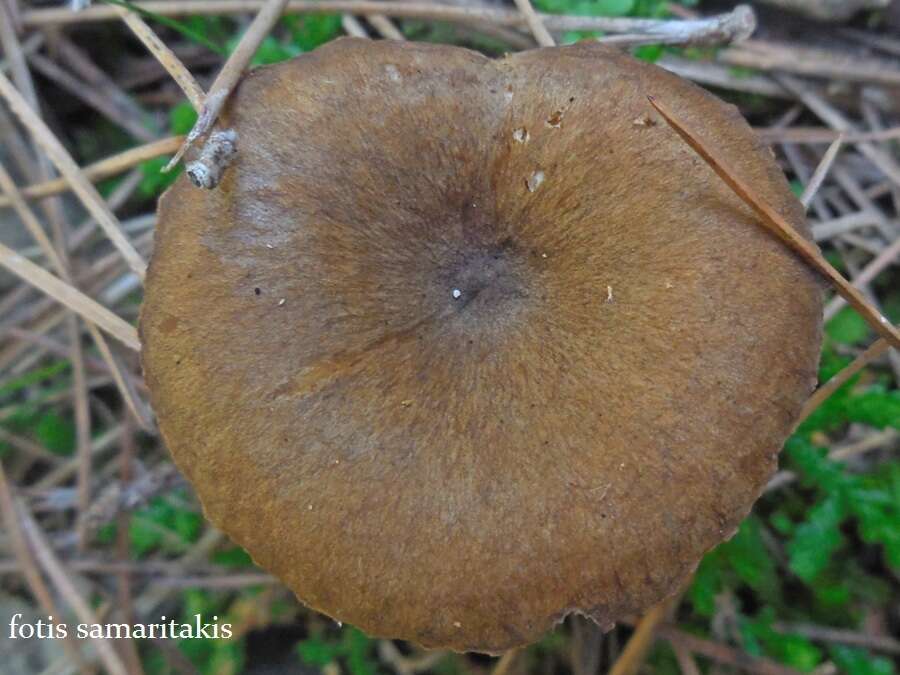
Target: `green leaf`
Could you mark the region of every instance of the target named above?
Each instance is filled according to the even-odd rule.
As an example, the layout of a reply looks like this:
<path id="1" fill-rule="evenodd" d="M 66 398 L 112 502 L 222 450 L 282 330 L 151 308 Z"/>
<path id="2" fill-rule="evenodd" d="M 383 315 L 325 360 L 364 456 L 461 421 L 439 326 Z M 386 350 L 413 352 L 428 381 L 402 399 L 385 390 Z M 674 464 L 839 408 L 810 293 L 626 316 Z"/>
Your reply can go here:
<path id="1" fill-rule="evenodd" d="M 222 551 L 215 552 L 211 557 L 212 561 L 219 565 L 235 568 L 253 566 L 253 562 L 249 554 L 243 548 L 237 547 L 233 547 Z"/>
<path id="2" fill-rule="evenodd" d="M 590 4 L 594 5 L 594 14 L 604 16 L 625 16 L 631 13 L 635 8 L 635 0 L 595 0 Z"/>
<path id="3" fill-rule="evenodd" d="M 889 427 L 900 429 L 900 390 L 887 391 L 882 385 L 874 385 L 863 392 L 847 397 L 845 401 L 846 415 L 849 421 L 862 423 L 881 429 Z"/>
<path id="4" fill-rule="evenodd" d="M 831 557 L 844 543 L 844 538 L 840 530 L 840 526 L 845 514 L 841 498 L 830 496 L 810 510 L 808 521 L 799 526 L 788 544 L 789 566 L 792 572 L 806 582 L 812 582 L 827 566 Z"/>
<path id="5" fill-rule="evenodd" d="M 756 516 L 752 515 L 743 521 L 736 535 L 719 548 L 740 580 L 759 593 L 764 598 L 771 602 L 779 597 L 779 587 L 775 564 L 768 552 L 761 535 L 762 525 Z"/>
<path id="6" fill-rule="evenodd" d="M 373 643 L 361 630 L 352 627 L 345 631 L 345 645 L 347 656 L 347 664 L 351 675 L 375 675 L 377 672 L 377 667 L 371 653 L 373 647 Z"/>
<path id="7" fill-rule="evenodd" d="M 824 493 L 835 493 L 850 487 L 848 476 L 844 473 L 842 465 L 827 458 L 827 449 L 817 447 L 800 436 L 794 435 L 788 441 L 785 446 L 785 453 L 789 461 L 790 466 L 798 472 L 803 485 L 820 488 Z"/>
<path id="8" fill-rule="evenodd" d="M 699 565 L 688 593 L 689 598 L 696 613 L 705 617 L 712 617 L 715 611 L 715 598 L 721 590 L 723 585 L 722 572 L 723 559 L 718 548 L 705 556 Z"/>
<path id="9" fill-rule="evenodd" d="M 47 366 L 29 371 L 7 382 L 0 389 L 0 396 L 6 396 L 41 383 L 52 378 L 68 369 L 70 365 L 68 361 L 58 361 L 48 364 Z"/>
<path id="10" fill-rule="evenodd" d="M 306 665 L 322 667 L 336 660 L 341 651 L 340 646 L 336 644 L 328 642 L 316 637 L 312 637 L 302 641 L 297 646 L 297 650 L 301 660 Z"/>
<path id="11" fill-rule="evenodd" d="M 75 427 L 70 421 L 50 411 L 43 414 L 38 421 L 33 432 L 38 441 L 45 447 L 54 453 L 67 456 L 72 454 L 75 449 Z"/>
<path id="12" fill-rule="evenodd" d="M 824 607 L 829 609 L 844 608 L 849 604 L 852 598 L 851 590 L 843 579 L 823 580 L 824 574 L 818 577 L 812 588 L 816 601 Z"/>
<path id="13" fill-rule="evenodd" d="M 805 637 L 780 632 L 773 629 L 774 617 L 774 611 L 770 608 L 766 608 L 754 619 L 742 618 L 740 622 L 741 634 L 745 641 L 745 648 L 752 654 L 759 656 L 767 655 L 789 666 L 802 671 L 811 671 L 822 661 L 823 653 Z M 748 642 L 754 646 L 748 649 Z"/>
<path id="14" fill-rule="evenodd" d="M 283 18 L 283 23 L 287 26 L 291 36 L 291 42 L 302 51 L 310 51 L 338 36 L 341 31 L 341 20 L 338 15 L 330 14 L 321 15 L 293 16 Z"/>
<path id="15" fill-rule="evenodd" d="M 633 12 L 636 6 L 635 0 L 536 0 L 535 5 L 539 10 L 550 13 L 579 15 L 584 16 L 626 16 Z"/>
<path id="16" fill-rule="evenodd" d="M 288 59 L 301 53 L 300 49 L 294 45 L 286 45 L 281 43 L 274 36 L 268 36 L 262 42 L 252 60 L 251 64 L 255 66 L 260 65 L 266 65 L 280 62 Z"/>
<path id="17" fill-rule="evenodd" d="M 861 649 L 846 646 L 834 645 L 829 648 L 831 657 L 840 672 L 846 675 L 894 675 L 896 671 L 891 661 L 886 658 L 873 656 Z"/>
<path id="18" fill-rule="evenodd" d="M 870 329 L 865 320 L 852 308 L 844 307 L 826 324 L 825 330 L 829 338 L 840 344 L 852 345 L 861 342 L 870 336 Z"/>
<path id="19" fill-rule="evenodd" d="M 645 45 L 634 50 L 634 56 L 639 59 L 647 62 L 654 63 L 661 58 L 664 52 L 664 47 L 661 45 Z"/>
<path id="20" fill-rule="evenodd" d="M 329 639 L 321 635 L 314 635 L 301 642 L 297 645 L 297 650 L 302 662 L 309 665 L 322 667 L 339 659 L 345 659 L 350 675 L 375 675 L 378 671 L 377 662 L 373 654 L 374 642 L 358 629 L 351 626 L 344 626 L 338 639 Z"/>
<path id="21" fill-rule="evenodd" d="M 171 108 L 169 115 L 169 125 L 171 133 L 177 135 L 187 134 L 193 127 L 197 120 L 198 115 L 191 104 L 185 100 Z"/>
<path id="22" fill-rule="evenodd" d="M 141 163 L 140 167 L 143 178 L 139 186 L 139 190 L 142 195 L 147 198 L 152 198 L 158 196 L 177 180 L 183 170 L 182 164 L 180 164 L 167 173 L 163 173 L 162 170 L 168 162 L 168 157 L 157 157 Z"/>
<path id="23" fill-rule="evenodd" d="M 860 536 L 868 544 L 879 544 L 883 546 L 888 564 L 896 569 L 900 569 L 900 529 L 897 525 L 900 521 L 900 462 L 890 462 L 880 467 L 877 474 L 860 478 L 850 493 L 848 503 L 853 514 L 858 520 Z"/>
<path id="24" fill-rule="evenodd" d="M 130 535 L 134 552 L 140 557 L 157 548 L 165 550 L 183 551 L 200 536 L 203 525 L 202 516 L 198 513 L 175 503 L 175 500 L 164 497 L 156 497 L 147 506 L 134 512 L 130 525 Z"/>
<path id="25" fill-rule="evenodd" d="M 782 510 L 778 510 L 771 514 L 769 521 L 774 529 L 780 534 L 786 536 L 791 534 L 794 529 L 794 522 L 786 512 Z"/>
<path id="26" fill-rule="evenodd" d="M 222 56 L 226 56 L 226 51 L 211 41 L 204 35 L 200 32 L 194 30 L 189 26 L 170 17 L 152 12 L 132 3 L 128 0 L 101 0 L 110 4 L 125 7 L 143 17 L 167 26 L 180 33 L 191 40 Z"/>

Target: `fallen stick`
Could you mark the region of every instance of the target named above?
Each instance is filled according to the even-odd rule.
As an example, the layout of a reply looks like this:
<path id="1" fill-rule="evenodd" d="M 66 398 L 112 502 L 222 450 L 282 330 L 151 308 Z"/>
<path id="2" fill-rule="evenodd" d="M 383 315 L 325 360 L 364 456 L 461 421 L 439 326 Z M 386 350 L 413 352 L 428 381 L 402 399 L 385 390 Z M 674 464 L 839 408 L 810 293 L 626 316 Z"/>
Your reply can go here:
<path id="1" fill-rule="evenodd" d="M 284 12 L 294 14 L 351 14 L 365 16 L 375 14 L 389 16 L 466 23 L 481 21 L 524 29 L 528 27 L 525 17 L 518 10 L 489 7 L 457 6 L 428 2 L 406 2 L 391 0 L 288 0 Z M 548 30 L 561 33 L 569 31 L 599 31 L 607 33 L 664 33 L 668 30 L 675 30 L 674 25 L 666 29 L 665 24 L 679 24 L 685 21 L 618 17 L 602 17 L 544 14 L 536 14 Z M 261 10 L 266 0 L 151 0 L 134 4 L 142 10 L 164 16 L 174 16 L 248 13 Z M 118 18 L 115 7 L 104 4 L 96 4 L 77 13 L 64 8 L 31 9 L 23 12 L 22 18 L 24 26 L 29 27 L 88 22 L 106 21 Z M 716 17 L 710 17 L 699 21 L 711 21 Z"/>
<path id="2" fill-rule="evenodd" d="M 684 45 L 701 45 L 730 44 L 744 41 L 752 35 L 757 26 L 756 15 L 749 5 L 739 5 L 729 13 L 706 18 L 677 21 L 665 21 L 655 27 L 638 34 L 626 34 L 600 38 L 600 42 L 628 47 L 651 44 Z"/>
<path id="3" fill-rule="evenodd" d="M 229 97 L 259 46 L 272 29 L 284 10 L 287 0 L 267 0 L 252 22 L 211 86 L 205 98 L 196 123 L 187 136 L 181 147 L 163 170 L 168 172 L 178 163 L 186 150 L 201 136 L 210 131 Z"/>

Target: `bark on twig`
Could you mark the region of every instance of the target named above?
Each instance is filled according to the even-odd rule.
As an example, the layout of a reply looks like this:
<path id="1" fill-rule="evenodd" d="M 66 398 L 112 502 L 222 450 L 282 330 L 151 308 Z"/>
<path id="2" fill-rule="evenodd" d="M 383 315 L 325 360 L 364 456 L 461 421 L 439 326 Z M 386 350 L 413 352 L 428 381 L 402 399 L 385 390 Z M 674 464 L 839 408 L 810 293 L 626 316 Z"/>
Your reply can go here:
<path id="1" fill-rule="evenodd" d="M 213 189 L 218 185 L 224 171 L 233 159 L 237 151 L 237 133 L 230 129 L 220 131 L 214 131 L 205 145 L 198 159 L 188 164 L 186 168 L 186 172 L 191 181 L 195 186 L 207 189 Z"/>
<path id="2" fill-rule="evenodd" d="M 211 130 L 227 100 L 259 46 L 272 29 L 284 10 L 287 0 L 267 0 L 252 22 L 211 86 L 199 113 L 198 119 L 182 146 L 163 171 L 167 171 L 175 166 L 188 148 L 199 138 Z"/>
<path id="3" fill-rule="evenodd" d="M 713 45 L 740 42 L 750 37 L 756 29 L 757 24 L 756 15 L 749 5 L 739 5 L 729 13 L 702 19 L 675 21 L 664 21 L 637 34 L 627 34 L 601 38 L 601 42 L 623 46 L 636 46 L 648 44 Z"/>

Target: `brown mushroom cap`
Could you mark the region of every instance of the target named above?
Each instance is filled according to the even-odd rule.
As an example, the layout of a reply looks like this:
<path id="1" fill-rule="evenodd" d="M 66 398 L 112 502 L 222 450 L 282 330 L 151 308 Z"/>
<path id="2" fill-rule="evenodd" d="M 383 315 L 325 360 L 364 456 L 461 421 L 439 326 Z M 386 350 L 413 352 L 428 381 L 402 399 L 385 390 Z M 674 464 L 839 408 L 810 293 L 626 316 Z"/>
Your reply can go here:
<path id="1" fill-rule="evenodd" d="M 495 652 L 534 640 L 569 612 L 581 611 L 606 626 L 671 594 L 709 549 L 731 535 L 761 490 L 814 382 L 821 331 L 821 289 L 815 276 L 786 249 L 655 114 L 645 97 L 655 95 L 718 148 L 763 197 L 805 234 L 804 215 L 776 164 L 735 109 L 673 74 L 596 45 L 541 49 L 495 61 L 455 47 L 343 39 L 286 63 L 250 72 L 227 107 L 224 122 L 238 133 L 238 156 L 216 191 L 197 190 L 183 177 L 163 198 L 141 322 L 144 368 L 162 433 L 179 466 L 195 486 L 209 518 L 314 608 L 374 635 L 409 639 L 427 646 Z"/>

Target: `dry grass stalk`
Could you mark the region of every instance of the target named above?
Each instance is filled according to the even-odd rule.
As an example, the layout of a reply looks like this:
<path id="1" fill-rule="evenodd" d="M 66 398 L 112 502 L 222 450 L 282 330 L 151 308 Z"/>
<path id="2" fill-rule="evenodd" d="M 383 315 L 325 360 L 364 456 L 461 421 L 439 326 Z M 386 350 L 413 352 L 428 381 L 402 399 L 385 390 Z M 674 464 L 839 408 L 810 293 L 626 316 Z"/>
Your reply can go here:
<path id="1" fill-rule="evenodd" d="M 889 448 L 899 440 L 898 432 L 891 428 L 882 431 L 866 435 L 862 440 L 839 446 L 834 448 L 828 452 L 827 457 L 830 461 L 839 462 L 846 462 L 861 454 L 880 448 Z M 797 480 L 797 474 L 787 470 L 780 470 L 774 475 L 763 492 L 768 493 L 779 489 Z M 885 341 L 880 342 L 886 345 Z"/>
<path id="2" fill-rule="evenodd" d="M 520 649 L 511 649 L 504 653 L 496 663 L 490 675 L 508 675 L 515 660 L 519 653 Z"/>
<path id="3" fill-rule="evenodd" d="M 405 41 L 405 37 L 402 32 L 398 29 L 390 19 L 382 15 L 375 15 L 368 16 L 368 22 L 383 38 L 400 41 Z"/>
<path id="4" fill-rule="evenodd" d="M 874 307 L 865 298 L 862 293 L 843 277 L 822 255 L 817 248 L 798 233 L 767 203 L 748 185 L 742 181 L 728 165 L 720 159 L 718 153 L 685 127 L 664 105 L 650 97 L 651 103 L 673 129 L 716 173 L 741 199 L 759 215 L 764 226 L 786 244 L 803 259 L 832 282 L 840 294 L 872 327 L 880 335 L 886 338 L 893 347 L 900 348 L 900 332 Z"/>
<path id="5" fill-rule="evenodd" d="M 555 41 L 548 31 L 529 0 L 515 0 L 515 4 L 524 17 L 529 29 L 534 36 L 538 44 L 543 47 L 548 47 L 555 46 Z"/>
<path id="6" fill-rule="evenodd" d="M 146 264 L 123 233 L 117 219 L 95 188 L 84 176 L 75 162 L 60 142 L 7 78 L 0 72 L 0 93 L 6 100 L 13 112 L 32 135 L 35 140 L 44 150 L 70 184 L 88 211 L 94 216 L 113 244 L 120 252 L 134 272 L 143 280 L 146 272 Z"/>
<path id="7" fill-rule="evenodd" d="M 36 241 L 52 266 L 63 281 L 74 286 L 74 281 L 71 276 L 66 262 L 48 238 L 35 215 L 25 202 L 12 179 L 0 163 L 0 190 L 7 195 L 20 218 Z M 139 400 L 132 387 L 128 385 L 121 368 L 115 359 L 104 338 L 94 323 L 87 321 L 86 326 L 110 372 L 126 404 L 138 420 L 143 428 L 148 429 L 152 428 L 151 418 L 146 408 Z M 75 361 L 82 361 L 81 349 L 77 349 L 78 355 L 73 357 L 73 372 L 79 380 Z M 79 335 L 78 331 L 70 332 L 70 342 L 75 345 Z"/>
<path id="8" fill-rule="evenodd" d="M 74 397 L 73 408 L 76 431 L 76 454 L 79 464 L 76 482 L 78 498 L 78 514 L 85 513 L 90 508 L 92 475 L 91 452 L 91 420 L 84 353 L 81 344 L 81 335 L 78 316 L 70 315 L 67 319 L 67 332 L 70 345 L 70 358 L 72 365 L 72 385 Z M 77 527 L 78 548 L 81 553 L 86 552 L 88 542 L 83 528 Z"/>
<path id="9" fill-rule="evenodd" d="M 81 168 L 82 173 L 89 181 L 96 182 L 118 174 L 147 160 L 175 152 L 183 141 L 184 136 L 173 136 L 136 147 Z M 27 199 L 37 199 L 64 192 L 70 188 L 70 183 L 64 178 L 57 178 L 45 182 L 24 187 L 19 190 L 23 197 Z M 8 195 L 0 195 L 0 207 L 11 206 L 11 201 Z"/>
<path id="10" fill-rule="evenodd" d="M 225 170 L 234 158 L 237 152 L 237 136 L 233 129 L 224 129 L 211 132 L 197 160 L 188 163 L 185 172 L 195 186 L 211 190 L 217 186 Z"/>
<path id="11" fill-rule="evenodd" d="M 900 84 L 900 73 L 895 60 L 855 56 L 826 49 L 805 47 L 759 40 L 750 40 L 724 50 L 718 56 L 718 60 L 729 65 L 767 71 L 778 71 L 845 81 L 871 83 L 894 87 Z"/>
<path id="12" fill-rule="evenodd" d="M 195 110 L 199 111 L 202 107 L 205 95 L 201 87 L 174 52 L 166 46 L 139 15 L 126 8 L 119 6 L 114 6 L 115 11 L 121 16 L 124 22 L 159 62 L 183 91 Z"/>
<path id="13" fill-rule="evenodd" d="M 806 186 L 800 200 L 806 210 L 808 210 L 813 198 L 816 194 L 824 181 L 836 158 L 844 141 L 844 137 L 841 133 L 830 145 Z"/>
<path id="14" fill-rule="evenodd" d="M 900 236 L 892 244 L 884 249 L 863 268 L 861 272 L 854 277 L 852 281 L 854 288 L 860 288 L 865 286 L 875 279 L 880 272 L 893 263 L 900 255 Z M 825 307 L 824 315 L 826 320 L 833 318 L 836 313 L 845 306 L 846 302 L 843 297 L 835 297 Z"/>
<path id="15" fill-rule="evenodd" d="M 753 656 L 745 652 L 727 645 L 704 639 L 670 625 L 663 625 L 658 630 L 659 636 L 673 644 L 677 644 L 683 647 L 693 654 L 703 656 L 719 664 L 732 667 L 744 672 L 760 675 L 801 675 L 801 671 L 782 665 L 769 659 Z"/>
<path id="16" fill-rule="evenodd" d="M 11 5 L 0 6 L 0 45 L 8 59 L 12 78 L 28 105 L 34 110 L 40 110 L 35 86 L 25 58 L 25 53 L 19 40 L 16 31 L 12 30 L 12 22 L 8 20 Z M 35 181 L 45 181 L 51 179 L 54 174 L 50 161 L 47 157 L 39 153 L 35 161 L 32 157 L 31 148 L 25 147 L 25 143 L 19 141 L 19 132 L 15 129 L 9 129 L 4 132 L 4 140 L 11 137 L 9 143 L 20 166 L 29 179 Z M 41 206 L 52 227 L 58 231 L 64 219 L 62 204 L 58 199 Z M 1 116 L 6 123 L 7 117 L 5 112 Z M 11 124 L 3 124 L 2 126 L 11 126 Z"/>
<path id="17" fill-rule="evenodd" d="M 0 243 L 0 266 L 4 267 L 14 274 L 58 301 L 87 320 L 99 326 L 130 348 L 136 351 L 140 351 L 140 342 L 134 327 L 86 295 L 4 245 Z"/>
<path id="18" fill-rule="evenodd" d="M 41 445 L 11 432 L 0 426 L 0 441 L 9 445 L 29 456 L 36 461 L 42 461 L 54 465 L 60 463 L 60 457 L 46 449 Z M 68 356 L 68 350 L 63 351 Z"/>
<path id="19" fill-rule="evenodd" d="M 20 504 L 16 504 L 23 531 L 30 543 L 38 562 L 80 621 L 87 624 L 99 623 L 97 617 L 86 601 L 79 593 L 77 587 L 52 549 L 44 533 L 28 511 Z M 105 667 L 111 675 L 130 675 L 110 640 L 92 638 L 97 652 Z"/>
<path id="20" fill-rule="evenodd" d="M 657 629 L 676 609 L 681 599 L 681 590 L 676 595 L 659 603 L 648 610 L 636 625 L 633 633 L 619 657 L 609 671 L 609 675 L 634 675 L 638 672 L 654 641 Z"/>
<path id="21" fill-rule="evenodd" d="M 365 28 L 357 18 L 350 14 L 343 14 L 341 18 L 341 26 L 345 33 L 350 36 L 359 38 L 368 39 L 369 37 Z"/>
<path id="22" fill-rule="evenodd" d="M 55 62 L 40 54 L 34 54 L 29 57 L 29 61 L 36 71 L 53 82 L 70 95 L 80 100 L 88 106 L 94 109 L 132 136 L 143 142 L 149 142 L 155 138 L 156 134 L 142 124 L 139 117 L 135 117 L 130 110 L 124 110 L 117 105 L 115 96 L 111 96 L 109 89 L 100 89 L 80 79 L 61 67 Z"/>
<path id="23" fill-rule="evenodd" d="M 272 29 L 282 14 L 287 0 L 267 0 L 246 31 L 213 83 L 200 109 L 198 119 L 180 148 L 164 170 L 167 171 L 174 167 L 193 142 L 211 130 L 227 100 L 259 46 Z"/>
<path id="24" fill-rule="evenodd" d="M 833 129 L 840 132 L 848 132 L 849 136 L 859 132 L 856 126 L 849 121 L 842 113 L 806 83 L 789 75 L 779 75 L 774 78 L 780 85 L 792 93 L 811 111 Z M 897 185 L 900 186 L 900 167 L 891 155 L 869 142 L 865 141 L 857 143 L 857 149 Z"/>
<path id="25" fill-rule="evenodd" d="M 51 593 L 41 575 L 17 514 L 16 502 L 2 464 L 0 462 L 0 513 L 2 513 L 5 530 L 8 535 L 12 550 L 29 588 L 43 610 L 50 616 L 55 617 L 55 623 L 61 623 L 61 614 Z M 85 662 L 72 635 L 67 635 L 63 645 L 66 653 L 83 675 L 90 675 L 93 671 Z"/>
<path id="26" fill-rule="evenodd" d="M 777 127 L 771 127 L 755 128 L 756 132 L 765 143 L 791 143 L 814 144 L 831 143 L 839 137 L 843 137 L 844 144 L 854 144 L 862 142 L 875 142 L 900 139 L 900 127 L 894 127 L 880 131 L 852 132 L 845 132 L 816 127 L 801 127 L 796 126 L 787 128 Z"/>
<path id="27" fill-rule="evenodd" d="M 0 192 L 4 193 L 28 231 L 35 240 L 52 266 L 59 272 L 64 269 L 64 263 L 37 218 L 25 202 L 5 166 L 0 161 Z"/>

